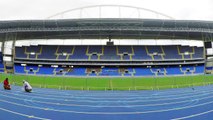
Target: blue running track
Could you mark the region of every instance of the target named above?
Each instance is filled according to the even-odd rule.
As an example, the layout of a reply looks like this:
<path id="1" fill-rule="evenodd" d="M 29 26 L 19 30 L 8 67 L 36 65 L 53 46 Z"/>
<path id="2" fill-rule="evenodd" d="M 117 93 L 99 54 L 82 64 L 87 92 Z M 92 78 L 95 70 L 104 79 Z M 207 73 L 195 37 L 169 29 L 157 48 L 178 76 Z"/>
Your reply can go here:
<path id="1" fill-rule="evenodd" d="M 34 88 L 33 93 L 27 93 L 23 92 L 21 87 L 17 86 L 12 86 L 12 90 L 8 91 L 0 89 L 0 120 L 180 120 L 184 119 L 189 120 L 213 120 L 213 85 L 208 85 L 210 86 L 195 87 L 195 89 L 189 88 L 174 89 L 154 91 L 75 91 L 66 91 L 50 89 L 44 89 Z"/>

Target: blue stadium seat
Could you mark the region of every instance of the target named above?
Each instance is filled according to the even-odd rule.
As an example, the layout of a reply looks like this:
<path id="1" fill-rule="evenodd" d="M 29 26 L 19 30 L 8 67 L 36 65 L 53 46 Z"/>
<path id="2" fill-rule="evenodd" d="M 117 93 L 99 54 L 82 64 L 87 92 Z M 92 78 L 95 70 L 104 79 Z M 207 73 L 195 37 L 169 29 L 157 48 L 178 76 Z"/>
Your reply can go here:
<path id="1" fill-rule="evenodd" d="M 133 46 L 134 50 L 134 55 L 132 57 L 133 60 L 151 60 L 152 59 L 149 55 L 148 57 L 146 50 L 144 46 Z"/>

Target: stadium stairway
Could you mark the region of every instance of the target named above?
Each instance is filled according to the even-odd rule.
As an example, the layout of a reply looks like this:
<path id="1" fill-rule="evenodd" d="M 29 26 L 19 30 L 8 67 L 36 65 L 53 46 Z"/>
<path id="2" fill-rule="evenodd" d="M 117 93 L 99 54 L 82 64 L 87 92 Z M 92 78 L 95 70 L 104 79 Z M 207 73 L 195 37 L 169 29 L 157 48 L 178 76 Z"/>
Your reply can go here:
<path id="1" fill-rule="evenodd" d="M 194 74 L 196 71 L 195 67 L 189 66 L 191 67 L 186 66 L 182 66 L 181 68 L 180 66 L 180 70 L 184 75 L 189 74 Z"/>
<path id="2" fill-rule="evenodd" d="M 122 76 L 134 76 L 135 74 L 136 73 L 134 68 L 119 68 L 119 72 L 121 75 Z"/>
<path id="3" fill-rule="evenodd" d="M 150 68 L 150 71 L 156 75 L 154 76 L 162 75 L 166 76 L 167 74 L 167 72 L 165 68 Z"/>
<path id="4" fill-rule="evenodd" d="M 28 59 L 31 58 L 37 59 L 39 54 L 40 56 L 42 52 L 42 46 L 36 47 L 38 46 L 32 46 L 30 47 L 24 47 L 25 51 L 24 54 L 26 54 Z"/>
<path id="5" fill-rule="evenodd" d="M 134 55 L 134 48 L 131 46 L 116 46 L 116 52 L 119 57 L 120 55 L 121 60 L 132 60 L 132 56 Z"/>
<path id="6" fill-rule="evenodd" d="M 102 46 L 90 46 L 92 47 L 88 46 L 87 47 L 86 55 L 88 56 L 88 60 L 100 60 L 100 56 L 103 56 L 104 52 L 104 47 Z"/>
<path id="7" fill-rule="evenodd" d="M 178 54 L 182 56 L 182 60 L 187 59 L 193 59 L 193 56 L 195 53 L 194 47 L 189 47 L 183 46 L 179 47 L 181 46 L 177 46 L 178 52 Z"/>
<path id="8" fill-rule="evenodd" d="M 56 59 L 64 59 L 68 60 L 69 56 L 73 55 L 75 48 L 75 46 L 66 46 L 62 47 L 58 46 L 55 53 L 56 57 Z"/>
<path id="9" fill-rule="evenodd" d="M 147 54 L 147 55 L 151 56 L 152 60 L 164 60 L 165 53 L 162 46 L 145 46 Z"/>

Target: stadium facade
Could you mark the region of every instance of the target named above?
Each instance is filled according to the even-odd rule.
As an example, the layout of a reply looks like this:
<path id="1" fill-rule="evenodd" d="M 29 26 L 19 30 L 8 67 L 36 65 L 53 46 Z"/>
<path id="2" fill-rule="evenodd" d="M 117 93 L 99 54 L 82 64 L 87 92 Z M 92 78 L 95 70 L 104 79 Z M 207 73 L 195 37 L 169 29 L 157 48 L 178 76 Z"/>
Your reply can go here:
<path id="1" fill-rule="evenodd" d="M 158 76 L 181 75 L 191 75 L 209 73 L 213 72 L 212 52 L 213 21 L 174 20 L 152 19 L 133 19 L 117 18 L 119 19 L 105 18 L 97 19 L 73 19 L 51 20 L 30 20 L 8 21 L 0 21 L 0 40 L 2 41 L 1 64 L 1 72 L 18 74 L 47 75 L 72 76 Z M 143 42 L 151 40 L 180 41 L 200 41 L 202 45 L 198 46 L 194 45 L 189 45 L 185 46 L 181 44 L 165 44 L 157 45 L 143 44 Z M 50 45 L 44 44 L 35 44 L 21 45 L 16 43 L 25 40 L 29 41 L 42 40 L 67 40 L 71 41 L 71 44 L 54 44 Z M 86 41 L 100 41 L 98 43 L 83 42 Z M 115 41 L 126 41 L 125 44 Z"/>

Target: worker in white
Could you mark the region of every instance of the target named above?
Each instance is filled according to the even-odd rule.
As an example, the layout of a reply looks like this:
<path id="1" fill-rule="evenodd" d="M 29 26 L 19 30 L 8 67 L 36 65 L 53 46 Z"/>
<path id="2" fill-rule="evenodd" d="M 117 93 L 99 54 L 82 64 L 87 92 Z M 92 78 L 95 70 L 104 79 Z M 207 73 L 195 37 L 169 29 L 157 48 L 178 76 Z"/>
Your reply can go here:
<path id="1" fill-rule="evenodd" d="M 23 88 L 24 88 L 26 92 L 31 92 L 32 91 L 32 87 L 31 86 L 27 81 L 23 80 Z"/>

